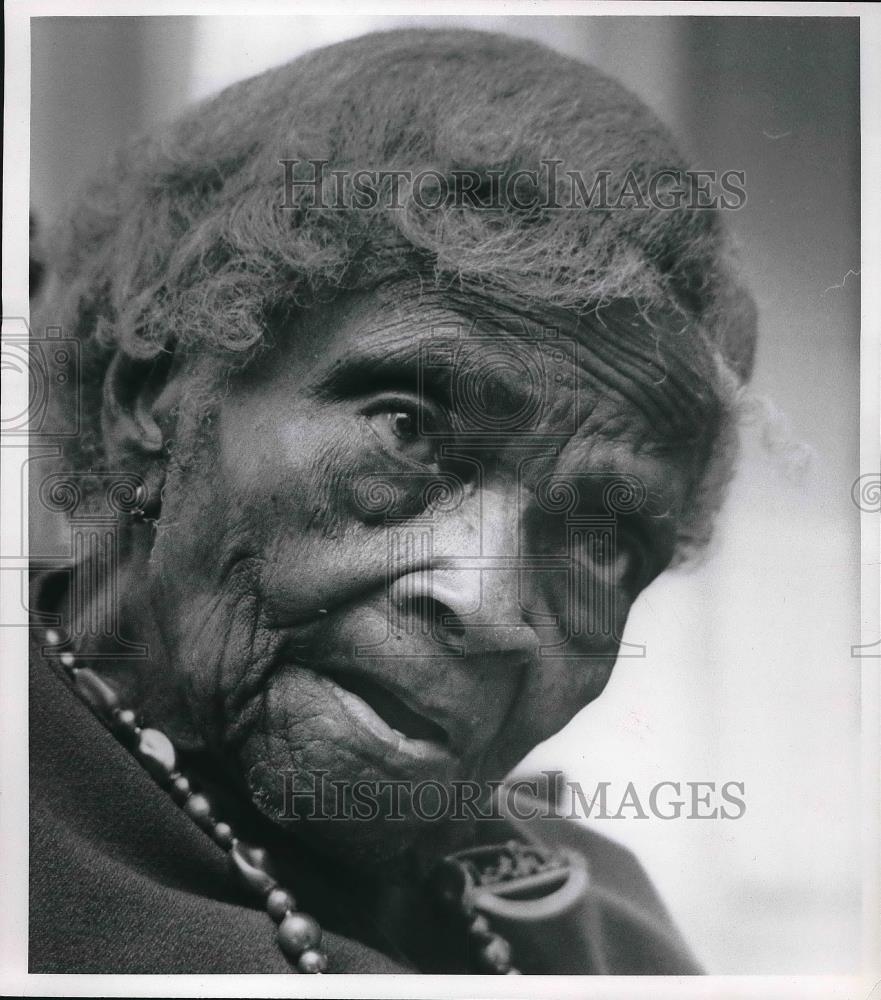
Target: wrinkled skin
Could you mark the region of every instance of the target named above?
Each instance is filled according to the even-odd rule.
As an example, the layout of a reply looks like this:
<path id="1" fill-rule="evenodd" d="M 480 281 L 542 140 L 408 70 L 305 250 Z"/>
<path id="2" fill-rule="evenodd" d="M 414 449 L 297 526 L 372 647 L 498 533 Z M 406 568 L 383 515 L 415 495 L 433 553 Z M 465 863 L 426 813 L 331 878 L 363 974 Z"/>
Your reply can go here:
<path id="1" fill-rule="evenodd" d="M 223 752 L 263 814 L 317 836 L 328 849 L 387 857 L 426 837 L 425 822 L 309 824 L 285 819 L 284 773 L 325 770 L 334 780 L 500 778 L 536 745 L 552 735 L 601 692 L 608 679 L 628 611 L 638 592 L 670 561 L 677 525 L 697 476 L 693 449 L 675 446 L 622 397 L 608 391 L 588 346 L 564 343 L 557 353 L 524 341 L 522 332 L 487 332 L 451 297 L 397 287 L 391 293 L 349 297 L 276 331 L 272 348 L 245 373 L 233 377 L 194 462 L 167 472 L 158 531 L 130 565 L 128 611 L 150 642 L 156 676 L 153 712 L 180 744 Z M 541 479 L 549 474 L 581 476 L 579 515 L 605 514 L 601 490 L 617 472 L 640 477 L 649 498 L 640 513 L 619 518 L 616 550 L 589 550 L 578 564 L 588 579 L 605 567 L 616 626 L 603 629 L 589 600 L 580 612 L 594 626 L 567 643 L 565 657 L 547 651 L 565 641 L 576 617 L 567 596 L 565 515 L 542 507 Z M 442 357 L 429 380 L 426 347 L 449 340 L 455 326 L 464 349 L 451 378 Z M 514 358 L 541 357 L 549 375 L 531 384 Z M 422 488 L 440 477 L 454 492 L 424 505 Z M 515 559 L 557 555 L 557 568 L 518 568 Z M 393 477 L 390 502 L 371 483 Z M 409 708 L 411 716 L 379 695 L 384 689 Z M 410 533 L 411 540 L 393 551 L 388 539 Z M 466 369 L 491 374 L 469 382 Z M 430 532 L 431 553 L 417 540 Z"/>

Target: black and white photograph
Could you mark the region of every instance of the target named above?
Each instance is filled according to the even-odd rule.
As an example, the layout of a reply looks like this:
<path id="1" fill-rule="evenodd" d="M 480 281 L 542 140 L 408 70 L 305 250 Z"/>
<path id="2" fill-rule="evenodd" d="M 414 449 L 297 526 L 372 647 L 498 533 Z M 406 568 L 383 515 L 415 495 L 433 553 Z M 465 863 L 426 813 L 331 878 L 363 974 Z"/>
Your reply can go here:
<path id="1" fill-rule="evenodd" d="M 881 21 L 870 4 L 586 3 L 9 3 L 5 6 L 0 782 L 0 992 L 4 995 L 172 996 L 881 997 L 879 539 L 881 535 L 879 125 Z"/>

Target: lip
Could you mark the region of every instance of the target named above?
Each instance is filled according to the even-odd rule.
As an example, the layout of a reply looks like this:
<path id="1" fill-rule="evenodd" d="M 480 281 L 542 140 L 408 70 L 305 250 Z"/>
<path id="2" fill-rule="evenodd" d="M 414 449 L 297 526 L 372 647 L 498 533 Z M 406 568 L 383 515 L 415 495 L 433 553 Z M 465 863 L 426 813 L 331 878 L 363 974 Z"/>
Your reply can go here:
<path id="1" fill-rule="evenodd" d="M 340 707 L 348 725 L 368 743 L 372 743 L 378 756 L 390 767 L 410 774 L 415 770 L 445 773 L 453 770 L 459 762 L 449 746 L 434 740 L 409 737 L 391 727 L 365 700 L 326 674 L 322 674 L 299 664 L 297 670 L 307 675 L 334 699 Z"/>
<path id="2" fill-rule="evenodd" d="M 341 688 L 365 702 L 393 732 L 411 740 L 425 741 L 451 747 L 450 735 L 420 703 L 409 697 L 409 692 L 401 693 L 396 685 L 386 683 L 368 673 L 357 671 L 336 671 L 328 670 L 324 673 Z"/>

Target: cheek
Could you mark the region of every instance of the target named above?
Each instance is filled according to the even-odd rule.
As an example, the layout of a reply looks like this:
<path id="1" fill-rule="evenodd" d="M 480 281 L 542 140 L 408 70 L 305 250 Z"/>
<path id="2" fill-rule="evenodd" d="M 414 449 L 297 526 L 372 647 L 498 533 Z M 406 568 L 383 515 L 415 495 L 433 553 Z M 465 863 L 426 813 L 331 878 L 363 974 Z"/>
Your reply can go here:
<path id="1" fill-rule="evenodd" d="M 190 723 L 210 744 L 219 742 L 236 711 L 233 707 L 272 661 L 274 636 L 266 626 L 261 595 L 264 561 L 242 545 L 245 536 L 231 517 L 204 517 L 174 521 L 159 532 L 150 563 L 150 598 L 161 640 L 178 688 L 189 708 Z"/>
<path id="2" fill-rule="evenodd" d="M 293 419 L 268 426 L 267 420 L 232 409 L 221 414 L 214 443 L 195 467 L 170 471 L 160 523 L 150 562 L 150 596 L 163 643 L 197 729 L 211 740 L 221 739 L 253 723 L 254 704 L 283 640 L 278 626 L 294 624 L 346 597 L 348 589 L 385 576 L 383 533 L 367 531 L 355 539 L 351 527 L 359 525 L 355 485 L 375 469 L 364 440 L 334 421 Z"/>
<path id="3" fill-rule="evenodd" d="M 611 674 L 614 663 L 613 657 L 589 657 L 585 656 L 545 660 L 537 662 L 527 678 L 515 711 L 500 737 L 492 762 L 492 770 L 504 774 L 535 747 L 556 734 L 569 723 L 573 717 L 601 694 Z"/>
<path id="4" fill-rule="evenodd" d="M 625 622 L 631 603 L 619 590 L 607 594 L 615 609 L 615 615 L 603 618 L 596 606 L 589 603 L 573 608 L 573 598 L 565 577 L 543 591 L 557 594 L 557 599 L 543 606 L 559 615 L 560 626 L 554 633 L 542 635 L 542 645 L 527 675 L 512 718 L 499 738 L 497 759 L 506 771 L 536 746 L 559 732 L 583 709 L 602 694 L 614 667 Z M 617 623 L 610 629 L 610 621 Z"/>
<path id="5" fill-rule="evenodd" d="M 614 666 L 614 652 L 607 655 L 575 656 L 547 659 L 541 664 L 538 675 L 527 687 L 526 697 L 545 707 L 542 713 L 545 730 L 541 739 L 547 738 L 564 726 L 579 712 L 602 693 Z"/>
<path id="6" fill-rule="evenodd" d="M 559 582 L 554 610 L 560 615 L 560 630 L 553 646 L 544 647 L 535 675 L 531 680 L 526 695 L 542 706 L 540 739 L 546 739 L 568 723 L 574 716 L 602 693 L 614 667 L 632 601 L 621 588 L 598 581 L 596 574 L 582 571 L 569 575 L 568 581 Z"/>
<path id="7" fill-rule="evenodd" d="M 318 406 L 285 409 L 280 403 L 272 413 L 273 397 L 257 408 L 234 404 L 221 414 L 218 427 L 219 473 L 238 506 L 242 518 L 251 522 L 251 530 L 265 536 L 267 545 L 283 536 L 302 538 L 307 545 L 313 537 L 338 537 L 361 512 L 359 487 L 376 471 L 377 463 L 372 447 L 376 442 L 364 422 L 352 414 Z"/>

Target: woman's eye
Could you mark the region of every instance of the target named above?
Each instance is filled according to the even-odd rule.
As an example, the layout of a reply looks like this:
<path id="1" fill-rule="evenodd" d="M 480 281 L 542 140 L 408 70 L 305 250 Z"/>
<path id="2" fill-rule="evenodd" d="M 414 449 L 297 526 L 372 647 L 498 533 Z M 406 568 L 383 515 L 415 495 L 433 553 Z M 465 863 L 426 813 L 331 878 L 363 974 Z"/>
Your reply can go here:
<path id="1" fill-rule="evenodd" d="M 634 546 L 625 539 L 613 539 L 610 534 L 589 534 L 584 540 L 582 546 L 581 561 L 591 573 L 608 585 L 619 588 L 633 578 L 638 560 Z"/>
<path id="2" fill-rule="evenodd" d="M 425 465 L 437 465 L 440 443 L 438 437 L 430 432 L 433 424 L 429 414 L 401 404 L 392 404 L 373 411 L 366 415 L 369 424 L 386 447 L 402 454 L 410 460 Z"/>

